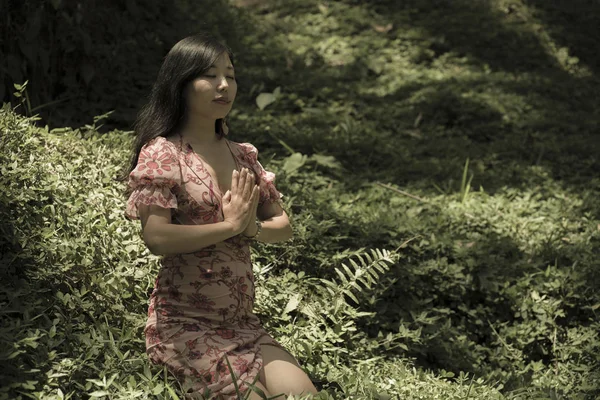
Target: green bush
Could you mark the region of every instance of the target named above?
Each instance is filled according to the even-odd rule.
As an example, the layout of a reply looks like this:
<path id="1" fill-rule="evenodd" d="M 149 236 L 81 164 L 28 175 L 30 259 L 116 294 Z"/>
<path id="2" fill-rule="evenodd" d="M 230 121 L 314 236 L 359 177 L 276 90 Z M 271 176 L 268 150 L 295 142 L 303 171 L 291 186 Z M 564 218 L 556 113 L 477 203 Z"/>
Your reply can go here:
<path id="1" fill-rule="evenodd" d="M 145 319 L 148 292 L 157 271 L 157 257 L 151 255 L 140 240 L 140 226 L 124 219 L 123 212 L 122 186 L 113 180 L 125 160 L 131 137 L 128 132 L 115 131 L 102 135 L 95 132 L 97 122 L 78 130 L 35 128 L 33 118 L 18 117 L 6 104 L 0 113 L 2 202 L 2 251 L 5 267 L 2 271 L 0 293 L 2 304 L 0 336 L 0 359 L 5 365 L 1 374 L 0 398 L 13 399 L 35 398 L 48 399 L 95 397 L 116 399 L 139 398 L 177 398 L 178 385 L 166 371 L 150 365 L 145 356 L 142 329 Z M 276 338 L 296 354 L 322 389 L 322 398 L 355 396 L 373 398 L 397 394 L 405 381 L 422 387 L 424 378 L 436 384 L 430 391 L 444 398 L 467 389 L 472 393 L 498 393 L 480 380 L 474 382 L 462 376 L 456 385 L 410 367 L 410 362 L 396 357 L 389 359 L 379 352 L 383 343 L 390 343 L 406 337 L 406 333 L 371 339 L 358 325 L 372 316 L 371 312 L 361 311 L 361 301 L 374 293 L 380 281 L 397 261 L 399 252 L 357 249 L 331 252 L 327 261 L 321 248 L 312 249 L 324 262 L 296 272 L 281 268 L 277 247 L 254 255 L 258 286 L 256 311 Z M 312 222 L 310 216 L 299 214 L 295 224 L 299 233 L 291 250 L 298 255 L 303 252 L 302 243 L 316 241 L 305 233 L 323 224 Z M 359 379 L 347 372 L 355 368 L 364 369 L 363 377 Z M 398 369 L 398 374 L 381 374 L 381 365 L 389 365 L 390 371 Z M 301 193 L 288 192 L 292 199 Z"/>
<path id="2" fill-rule="evenodd" d="M 130 142 L 125 133 L 117 132 L 104 136 L 97 134 L 93 125 L 80 130 L 36 128 L 32 125 L 33 120 L 19 117 L 5 105 L 0 114 L 2 153 L 2 236 L 1 247 L 4 261 L 1 296 L 3 306 L 0 357 L 4 365 L 2 376 L 3 387 L 1 393 L 7 398 L 60 398 L 62 392 L 67 398 L 99 389 L 97 384 L 86 379 L 111 377 L 113 371 L 122 370 L 124 376 L 137 376 L 135 372 L 143 372 L 146 359 L 139 356 L 144 347 L 141 332 L 144 321 L 146 292 L 153 279 L 148 272 L 157 264 L 139 240 L 138 232 L 123 219 L 122 210 L 124 204 L 113 178 L 123 160 L 123 152 L 114 152 Z M 153 381 L 147 390 L 151 391 L 161 383 Z M 131 391 L 142 385 L 138 378 Z"/>

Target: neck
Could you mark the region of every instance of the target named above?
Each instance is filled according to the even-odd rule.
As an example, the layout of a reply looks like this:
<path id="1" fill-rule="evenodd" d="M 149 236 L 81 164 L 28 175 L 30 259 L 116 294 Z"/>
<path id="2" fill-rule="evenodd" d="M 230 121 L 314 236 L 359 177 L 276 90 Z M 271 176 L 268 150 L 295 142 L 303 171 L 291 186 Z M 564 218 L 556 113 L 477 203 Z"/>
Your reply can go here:
<path id="1" fill-rule="evenodd" d="M 181 132 L 182 137 L 191 144 L 203 145 L 210 145 L 218 142 L 218 138 L 215 132 L 215 124 L 216 120 L 199 116 L 195 114 L 190 114 L 182 127 Z"/>

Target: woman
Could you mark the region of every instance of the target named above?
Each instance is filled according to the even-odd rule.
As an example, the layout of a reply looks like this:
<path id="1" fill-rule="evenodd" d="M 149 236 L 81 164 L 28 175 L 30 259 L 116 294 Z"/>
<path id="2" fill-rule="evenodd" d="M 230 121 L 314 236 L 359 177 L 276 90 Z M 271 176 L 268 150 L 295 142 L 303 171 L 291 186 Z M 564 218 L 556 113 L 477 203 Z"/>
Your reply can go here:
<path id="1" fill-rule="evenodd" d="M 249 390 L 248 383 L 253 383 L 267 395 L 316 393 L 316 389 L 295 358 L 267 333 L 252 310 L 254 299 L 254 281 L 248 244 L 258 240 L 269 243 L 287 240 L 293 236 L 288 217 L 281 205 L 281 195 L 274 186 L 275 174 L 264 170 L 258 161 L 256 148 L 251 143 L 236 143 L 225 138 L 227 131 L 224 119 L 231 109 L 237 90 L 232 52 L 209 35 L 196 35 L 181 40 L 168 53 L 160 70 L 148 104 L 142 110 L 136 123 L 136 139 L 131 164 L 128 170 L 128 198 L 126 214 L 130 219 L 141 219 L 144 240 L 152 254 L 162 255 L 161 268 L 151 295 L 145 332 L 148 355 L 153 363 L 166 365 L 179 379 L 188 398 L 237 399 L 228 363 L 233 369 L 240 392 Z M 252 391 L 250 399 L 262 398 Z"/>

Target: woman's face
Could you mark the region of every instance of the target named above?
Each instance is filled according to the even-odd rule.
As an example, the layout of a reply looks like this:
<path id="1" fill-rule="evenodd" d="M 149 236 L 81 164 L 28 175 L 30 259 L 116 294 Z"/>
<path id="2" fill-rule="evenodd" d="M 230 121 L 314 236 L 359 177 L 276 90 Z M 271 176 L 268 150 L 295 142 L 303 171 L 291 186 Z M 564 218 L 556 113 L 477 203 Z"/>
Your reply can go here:
<path id="1" fill-rule="evenodd" d="M 208 71 L 193 80 L 187 87 L 185 92 L 187 107 L 190 112 L 202 117 L 213 120 L 223 118 L 228 114 L 232 107 L 237 91 L 237 84 L 234 71 L 233 66 L 227 53 L 223 53 L 215 62 Z"/>

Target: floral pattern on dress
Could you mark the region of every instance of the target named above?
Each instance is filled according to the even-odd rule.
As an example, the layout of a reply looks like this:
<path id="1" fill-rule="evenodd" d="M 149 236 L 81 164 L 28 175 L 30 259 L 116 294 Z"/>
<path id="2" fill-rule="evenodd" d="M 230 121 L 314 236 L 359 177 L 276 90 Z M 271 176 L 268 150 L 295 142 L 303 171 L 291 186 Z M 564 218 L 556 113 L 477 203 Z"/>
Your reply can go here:
<path id="1" fill-rule="evenodd" d="M 133 191 L 127 203 L 126 216 L 132 219 L 139 219 L 138 204 L 151 205 L 158 205 L 165 208 L 171 208 L 175 209 L 178 207 L 177 196 L 181 181 L 181 176 L 178 167 L 178 161 L 176 155 L 166 143 L 156 138 L 142 147 L 136 168 L 129 175 L 128 185 Z"/>
<path id="2" fill-rule="evenodd" d="M 238 386 L 242 392 L 247 391 L 263 366 L 260 344 L 269 344 L 285 349 L 266 332 L 253 311 L 255 291 L 249 245 L 249 241 L 238 235 L 224 241 L 187 254 L 175 254 L 162 257 L 161 266 L 150 298 L 145 333 L 147 354 L 153 363 L 166 366 L 182 383 L 188 399 L 201 399 L 207 389 L 212 393 L 209 398 L 236 399 L 235 387 L 227 366 L 227 359 L 233 368 Z M 141 150 L 136 168 L 130 173 L 128 185 L 134 190 L 128 200 L 125 215 L 131 219 L 139 219 L 138 204 L 153 204 L 172 209 L 172 224 L 199 225 L 223 221 L 221 194 L 200 157 L 178 136 L 166 138 L 160 136 L 148 142 Z M 261 203 L 280 201 L 282 196 L 275 187 L 275 174 L 265 170 L 258 161 L 256 148 L 249 143 L 239 143 L 227 141 L 238 170 L 244 167 L 250 168 L 259 181 Z"/>
<path id="3" fill-rule="evenodd" d="M 252 170 L 256 178 L 259 182 L 260 195 L 259 204 L 266 202 L 277 202 L 281 205 L 281 198 L 284 196 L 275 188 L 275 180 L 276 176 L 273 172 L 267 171 L 264 169 L 258 160 L 258 151 L 255 146 L 249 143 L 237 143 L 237 155 L 243 164 Z"/>
<path id="4" fill-rule="evenodd" d="M 159 149 L 153 149 L 150 147 L 146 147 L 141 150 L 138 165 L 138 170 L 150 175 L 156 174 L 161 175 L 171 172 L 171 168 L 175 166 L 176 162 L 172 155 Z"/>

